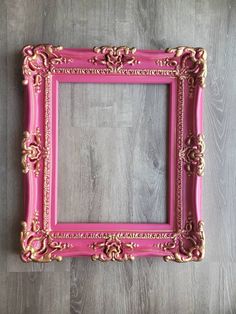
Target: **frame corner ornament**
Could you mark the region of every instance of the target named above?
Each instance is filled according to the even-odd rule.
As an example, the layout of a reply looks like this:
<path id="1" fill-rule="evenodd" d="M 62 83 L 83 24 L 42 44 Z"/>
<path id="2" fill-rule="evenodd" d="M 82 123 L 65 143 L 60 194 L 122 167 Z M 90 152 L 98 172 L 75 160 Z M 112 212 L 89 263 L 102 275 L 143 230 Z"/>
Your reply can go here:
<path id="1" fill-rule="evenodd" d="M 91 257 L 93 261 L 104 261 L 102 262 L 111 261 L 128 261 L 128 260 L 132 261 L 134 260 L 134 256 L 132 254 L 128 253 L 127 254 L 127 250 L 133 251 L 134 248 L 138 246 L 138 245 L 132 242 L 131 243 L 127 243 L 123 242 L 115 235 L 109 235 L 107 239 L 106 239 L 102 242 L 96 242 L 89 246 L 95 251 L 98 249 L 103 251 L 99 254 L 95 254 Z"/>
<path id="2" fill-rule="evenodd" d="M 203 228 L 204 224 L 202 220 L 198 221 L 196 225 L 195 225 L 191 215 L 189 215 L 185 224 L 184 228 L 179 230 L 173 235 L 172 240 L 161 245 L 161 249 L 169 254 L 163 257 L 164 261 L 167 262 L 171 261 L 179 263 L 184 263 L 193 261 L 194 262 L 198 262 L 202 260 L 205 256 L 205 234 Z"/>
<path id="3" fill-rule="evenodd" d="M 163 244 L 162 247 L 163 250 L 169 252 L 170 254 L 163 257 L 165 261 L 173 261 L 181 263 L 192 261 L 200 261 L 204 258 L 205 254 L 205 234 L 203 228 L 204 224 L 202 220 L 198 221 L 196 227 L 191 215 L 189 215 L 184 228 L 177 231 L 174 235 L 171 241 Z"/>
<path id="4" fill-rule="evenodd" d="M 72 247 L 72 244 L 63 243 L 54 241 L 49 232 L 41 229 L 39 218 L 39 214 L 36 209 L 34 216 L 32 220 L 31 225 L 28 225 L 24 220 L 22 223 L 22 230 L 20 235 L 21 249 L 22 247 L 21 254 L 21 260 L 27 263 L 30 262 L 36 262 L 45 263 L 53 261 L 53 260 L 60 261 L 62 260 L 62 256 L 56 255 L 55 253 Z"/>
<path id="5" fill-rule="evenodd" d="M 192 175 L 195 174 L 199 176 L 204 176 L 205 162 L 204 158 L 205 148 L 204 134 L 199 134 L 196 136 L 192 134 L 191 134 L 187 137 L 185 146 L 181 152 L 180 151 L 180 156 L 185 163 L 186 169 L 188 175 Z"/>
<path id="6" fill-rule="evenodd" d="M 28 85 L 30 77 L 33 81 L 33 86 L 36 92 L 40 94 L 41 90 L 42 78 L 51 71 L 51 69 L 54 65 L 72 62 L 72 59 L 61 56 L 60 52 L 64 48 L 61 46 L 54 46 L 50 44 L 41 44 L 36 46 L 30 45 L 25 46 L 22 51 L 23 57 L 23 62 L 22 71 L 24 78 L 23 82 L 22 80 L 23 85 Z"/>
<path id="7" fill-rule="evenodd" d="M 90 62 L 95 65 L 99 64 L 104 65 L 106 65 L 107 68 L 113 72 L 119 72 L 121 68 L 123 68 L 125 64 L 133 65 L 141 63 L 140 62 L 134 55 L 136 51 L 135 47 L 130 48 L 126 46 L 103 46 L 99 47 L 94 47 L 93 50 L 96 54 L 100 54 L 102 55 L 101 59 L 96 56 L 88 60 Z"/>
<path id="8" fill-rule="evenodd" d="M 166 53 L 174 53 L 174 57 L 182 57 L 181 60 L 180 65 L 177 66 L 177 70 L 176 75 L 180 77 L 183 77 L 187 79 L 191 88 L 195 85 L 194 80 L 200 87 L 204 88 L 206 86 L 205 82 L 207 74 L 207 53 L 205 49 L 199 47 L 195 48 L 191 47 L 179 46 L 180 47 L 166 49 Z"/>

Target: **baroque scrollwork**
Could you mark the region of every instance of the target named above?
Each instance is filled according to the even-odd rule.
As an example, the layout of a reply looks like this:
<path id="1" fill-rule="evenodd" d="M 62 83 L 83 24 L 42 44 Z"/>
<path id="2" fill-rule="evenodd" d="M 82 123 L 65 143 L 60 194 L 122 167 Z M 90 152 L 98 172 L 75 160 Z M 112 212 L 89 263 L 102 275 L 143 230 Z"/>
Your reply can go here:
<path id="1" fill-rule="evenodd" d="M 191 134 L 187 137 L 186 141 L 185 146 L 181 152 L 180 151 L 180 156 L 185 163 L 186 167 L 187 174 L 189 175 L 196 174 L 199 176 L 203 176 L 204 174 L 205 163 L 204 156 L 205 149 L 204 136 L 201 134 L 197 134 L 199 135 L 195 136 Z"/>
<path id="2" fill-rule="evenodd" d="M 186 78 L 189 86 L 189 97 L 193 97 L 194 86 L 197 84 L 202 87 L 205 87 L 205 82 L 207 74 L 207 53 L 205 49 L 201 48 L 183 47 L 182 46 L 175 48 L 168 48 L 166 51 L 170 53 L 174 53 L 174 57 L 178 57 L 182 56 L 180 63 L 176 67 L 176 76 Z"/>
<path id="3" fill-rule="evenodd" d="M 173 58 L 164 58 L 160 59 L 156 59 L 155 62 L 157 66 L 162 67 L 176 67 L 177 63 L 177 61 L 172 59 Z"/>
<path id="4" fill-rule="evenodd" d="M 46 149 L 42 147 L 41 142 L 41 136 L 40 129 L 36 127 L 36 132 L 32 134 L 26 130 L 23 134 L 22 145 L 21 144 L 22 150 L 22 159 L 21 157 L 22 173 L 27 174 L 31 168 L 31 166 L 36 176 L 38 176 L 40 172 L 40 160 L 44 157 L 45 157 L 47 153 Z"/>
<path id="5" fill-rule="evenodd" d="M 126 251 L 132 251 L 135 247 L 139 246 L 138 245 L 132 242 L 131 243 L 127 243 L 123 242 L 115 235 L 110 235 L 107 239 L 102 242 L 97 243 L 97 242 L 93 243 L 91 246 L 92 249 L 96 251 L 98 249 L 103 251 L 101 253 L 92 255 L 92 260 L 95 261 L 97 260 L 102 261 L 123 261 L 134 260 L 134 256 L 128 252 Z"/>
<path id="6" fill-rule="evenodd" d="M 35 211 L 33 220 L 29 227 L 26 222 L 22 222 L 22 229 L 20 237 L 21 245 L 22 248 L 21 257 L 24 262 L 42 262 L 40 263 L 50 262 L 54 260 L 61 261 L 62 257 L 54 254 L 68 248 L 73 246 L 66 243 L 57 242 L 51 238 L 49 232 L 41 229 L 39 220 L 38 215 L 38 211 Z"/>
<path id="7" fill-rule="evenodd" d="M 73 60 L 61 56 L 59 52 L 64 48 L 61 46 L 55 46 L 48 44 L 44 45 L 40 45 L 34 46 L 30 45 L 23 47 L 23 57 L 24 57 L 22 69 L 24 78 L 23 83 L 25 85 L 27 85 L 31 76 L 33 79 L 33 85 L 36 92 L 40 92 L 41 90 L 42 78 L 50 71 L 52 66 L 57 64 L 61 64 L 70 62 Z"/>
<path id="8" fill-rule="evenodd" d="M 184 228 L 175 233 L 171 241 L 163 244 L 159 248 L 170 253 L 170 254 L 164 257 L 164 261 L 173 261 L 181 263 L 185 262 L 194 261 L 200 261 L 204 258 L 205 252 L 205 236 L 203 228 L 204 224 L 202 221 L 199 221 L 195 227 L 191 215 L 187 218 L 187 221 Z"/>
<path id="9" fill-rule="evenodd" d="M 140 63 L 140 61 L 138 61 L 134 55 L 136 51 L 136 48 L 130 48 L 126 46 L 118 46 L 120 47 L 112 46 L 104 46 L 100 47 L 94 47 L 93 51 L 98 54 L 102 55 L 100 58 L 96 56 L 95 56 L 87 61 L 91 62 L 95 65 L 99 64 L 106 65 L 107 68 L 114 72 L 119 72 L 119 71 L 125 64 L 134 65 Z"/>

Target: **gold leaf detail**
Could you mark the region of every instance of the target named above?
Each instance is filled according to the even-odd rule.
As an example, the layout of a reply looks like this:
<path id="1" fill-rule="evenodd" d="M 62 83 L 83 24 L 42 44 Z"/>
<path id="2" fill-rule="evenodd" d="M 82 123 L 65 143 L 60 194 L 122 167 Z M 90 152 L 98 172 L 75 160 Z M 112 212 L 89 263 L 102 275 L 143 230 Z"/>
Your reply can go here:
<path id="1" fill-rule="evenodd" d="M 204 174 L 205 163 L 204 156 L 205 148 L 204 137 L 201 133 L 196 136 L 190 134 L 186 140 L 186 144 L 182 151 L 180 152 L 180 156 L 184 161 L 186 164 L 186 168 L 188 175 L 196 174 L 199 176 L 203 176 Z"/>
<path id="2" fill-rule="evenodd" d="M 186 47 L 180 46 L 182 47 L 173 48 L 169 48 L 165 51 L 169 53 L 174 53 L 174 57 L 179 57 L 183 56 L 181 60 L 181 63 L 178 69 L 178 76 L 182 76 L 188 79 L 189 77 L 193 77 L 196 81 L 196 83 L 200 85 L 201 87 L 205 87 L 205 82 L 207 74 L 207 54 L 206 50 L 202 48 L 198 48 Z M 189 85 L 191 82 L 191 87 L 193 87 L 193 82 L 189 81 Z"/>
<path id="3" fill-rule="evenodd" d="M 28 229 L 27 222 L 22 222 L 22 226 L 23 228 L 21 232 L 20 238 L 22 250 L 21 255 L 21 259 L 25 262 L 39 262 L 44 263 L 53 261 L 54 260 L 59 261 L 63 260 L 61 256 L 55 255 L 55 252 L 61 251 L 68 248 L 73 246 L 70 244 L 57 242 L 51 237 L 49 232 L 41 229 L 40 224 L 38 217 L 38 211 L 35 211 L 34 217 L 31 224 Z"/>
<path id="4" fill-rule="evenodd" d="M 138 246 L 138 245 L 132 242 L 131 243 L 127 243 L 123 242 L 115 235 L 111 235 L 103 242 L 98 243 L 96 242 L 91 245 L 91 246 L 95 251 L 99 249 L 103 251 L 99 254 L 95 254 L 91 256 L 93 261 L 97 260 L 102 261 L 123 261 L 134 260 L 134 256 L 133 255 L 126 252 L 128 250 L 134 250 L 132 249 Z"/>
<path id="5" fill-rule="evenodd" d="M 41 158 L 45 157 L 47 153 L 46 149 L 41 146 L 41 136 L 40 129 L 36 127 L 36 132 L 32 134 L 26 130 L 23 134 L 22 145 L 21 143 L 22 151 L 21 163 L 22 165 L 22 172 L 25 174 L 29 173 L 30 167 L 32 165 L 35 175 L 38 176 L 40 172 L 40 162 Z"/>
<path id="6" fill-rule="evenodd" d="M 24 47 L 22 52 L 23 52 L 24 59 L 22 68 L 24 79 L 22 84 L 27 85 L 29 82 L 29 78 L 32 77 L 33 81 L 33 85 L 36 92 L 40 92 L 41 90 L 42 78 L 50 71 L 52 66 L 56 64 L 61 64 L 70 62 L 73 60 L 61 56 L 59 53 L 63 48 L 62 46 L 55 46 L 48 44 L 44 45 L 43 44 L 35 46 L 29 45 Z"/>
<path id="7" fill-rule="evenodd" d="M 176 67 L 177 63 L 177 61 L 169 58 L 163 58 L 161 59 L 156 59 L 155 62 L 157 66 L 162 67 Z"/>
<path id="8" fill-rule="evenodd" d="M 101 47 L 94 47 L 93 51 L 98 54 L 102 54 L 102 58 L 99 58 L 96 56 L 88 60 L 90 62 L 94 64 L 95 65 L 99 64 L 106 65 L 106 67 L 114 72 L 119 72 L 120 69 L 126 64 L 133 65 L 138 64 L 141 62 L 136 59 L 134 55 L 136 51 L 136 48 L 130 48 L 126 46 L 118 46 L 120 47 L 112 46 L 103 46 Z"/>
<path id="9" fill-rule="evenodd" d="M 198 222 L 195 231 L 194 228 L 194 224 L 191 216 L 189 216 L 186 223 L 184 228 L 176 233 L 173 237 L 172 241 L 163 244 L 161 248 L 165 251 L 169 251 L 171 254 L 163 257 L 165 261 L 174 261 L 180 263 L 192 261 L 200 261 L 204 258 L 205 252 L 205 236 L 203 228 L 204 224 L 201 220 Z"/>

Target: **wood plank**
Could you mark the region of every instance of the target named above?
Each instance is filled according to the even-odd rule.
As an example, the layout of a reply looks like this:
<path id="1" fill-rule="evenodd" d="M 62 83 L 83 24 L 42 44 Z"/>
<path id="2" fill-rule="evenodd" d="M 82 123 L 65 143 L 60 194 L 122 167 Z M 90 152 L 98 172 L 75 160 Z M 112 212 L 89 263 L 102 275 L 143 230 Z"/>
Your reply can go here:
<path id="1" fill-rule="evenodd" d="M 20 145 L 22 137 L 23 127 L 23 107 L 24 109 L 23 99 L 22 76 L 21 71 L 22 57 L 20 52 L 23 46 L 27 44 L 36 44 L 42 42 L 54 42 L 54 35 L 50 34 L 51 38 L 43 34 L 43 27 L 45 20 L 45 16 L 36 12 L 43 12 L 43 2 L 17 1 L 9 1 L 7 4 L 7 60 L 7 101 L 6 105 L 7 111 L 7 138 L 8 144 L 6 148 L 7 154 L 7 216 L 8 232 L 7 243 L 8 247 L 7 262 L 7 267 L 8 271 L 18 272 L 43 271 L 69 271 L 71 261 L 67 260 L 62 263 L 38 264 L 23 264 L 19 257 L 20 245 L 19 241 L 20 223 L 24 218 L 22 176 L 20 162 Z"/>
<path id="2" fill-rule="evenodd" d="M 5 240 L 7 236 L 7 187 L 6 183 L 7 179 L 7 149 L 6 151 L 7 143 L 7 105 L 6 107 L 7 99 L 7 83 L 6 79 L 7 65 L 7 55 L 5 49 L 7 42 L 6 34 L 7 30 L 7 19 L 6 15 L 7 9 L 5 2 L 0 2 L 0 19 L 1 23 L 0 34 L 0 69 L 1 67 L 0 76 L 0 139 L 1 146 L 0 153 L 0 175 L 1 179 L 0 190 L 0 253 L 0 268 L 2 271 L 6 271 L 7 263 L 6 257 L 7 251 L 7 244 Z"/>
<path id="3" fill-rule="evenodd" d="M 69 292 L 70 288 L 70 282 L 69 273 L 63 272 L 65 273 L 9 273 L 7 283 L 7 291 L 8 309 L 7 313 L 29 314 L 33 313 L 37 314 L 46 313 L 44 314 L 58 313 L 65 314 L 70 313 L 70 296 Z"/>

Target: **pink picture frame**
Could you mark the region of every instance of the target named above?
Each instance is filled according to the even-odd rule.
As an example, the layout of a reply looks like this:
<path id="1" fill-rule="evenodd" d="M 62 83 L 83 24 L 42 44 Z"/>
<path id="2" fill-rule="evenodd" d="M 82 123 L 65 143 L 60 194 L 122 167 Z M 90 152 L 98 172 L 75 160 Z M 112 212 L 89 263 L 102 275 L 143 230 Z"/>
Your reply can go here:
<path id="1" fill-rule="evenodd" d="M 24 204 L 26 212 L 20 237 L 21 247 L 21 257 L 24 262 L 41 262 L 60 261 L 65 257 L 88 256 L 93 260 L 106 261 L 127 261 L 139 256 L 152 256 L 163 257 L 165 261 L 185 262 L 202 260 L 205 253 L 205 238 L 201 213 L 202 176 L 204 172 L 204 154 L 205 148 L 202 127 L 202 99 L 207 71 L 207 54 L 203 48 L 180 47 L 164 50 L 138 50 L 124 46 L 118 47 L 104 46 L 91 49 L 69 49 L 58 46 L 40 44 L 36 46 L 27 45 L 23 49 L 23 80 L 25 99 L 25 117 L 21 160 L 24 184 Z M 168 213 L 168 223 L 155 223 L 142 224 L 124 223 L 57 223 L 58 131 L 58 84 L 66 82 L 114 83 L 168 84 L 170 88 L 170 96 L 168 126 L 168 195 L 167 199 Z"/>

